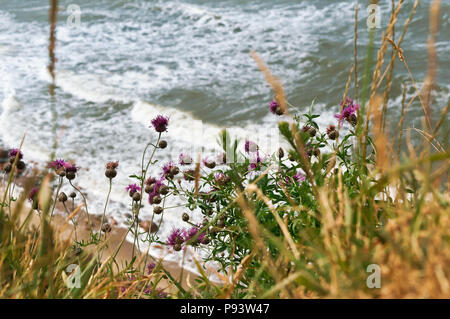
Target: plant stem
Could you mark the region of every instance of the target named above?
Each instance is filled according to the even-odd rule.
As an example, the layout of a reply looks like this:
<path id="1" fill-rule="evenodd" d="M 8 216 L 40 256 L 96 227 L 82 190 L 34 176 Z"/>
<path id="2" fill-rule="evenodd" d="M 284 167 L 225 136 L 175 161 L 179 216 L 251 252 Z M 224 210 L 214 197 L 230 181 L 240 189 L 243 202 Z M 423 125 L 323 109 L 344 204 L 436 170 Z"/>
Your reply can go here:
<path id="1" fill-rule="evenodd" d="M 50 216 L 50 220 L 52 219 L 53 215 L 57 200 L 58 200 L 59 192 L 62 186 L 63 178 L 64 177 L 59 177 L 59 181 L 54 202 L 52 208 Z"/>
<path id="2" fill-rule="evenodd" d="M 69 183 L 73 188 L 79 192 L 83 199 L 86 211 L 87 219 L 89 226 L 91 236 L 92 234 L 93 236 L 93 231 L 91 223 L 90 218 L 88 211 L 87 201 L 85 196 L 84 195 L 81 191 L 81 190 L 77 188 L 77 187 L 73 185 L 71 180 L 69 180 Z"/>
<path id="3" fill-rule="evenodd" d="M 104 209 L 102 216 L 101 221 L 99 228 L 99 231 L 100 235 L 99 239 L 101 239 L 101 229 L 105 219 L 106 211 L 109 200 L 110 195 L 112 187 L 112 180 L 110 177 L 109 182 L 109 189 L 107 195 L 105 204 Z"/>

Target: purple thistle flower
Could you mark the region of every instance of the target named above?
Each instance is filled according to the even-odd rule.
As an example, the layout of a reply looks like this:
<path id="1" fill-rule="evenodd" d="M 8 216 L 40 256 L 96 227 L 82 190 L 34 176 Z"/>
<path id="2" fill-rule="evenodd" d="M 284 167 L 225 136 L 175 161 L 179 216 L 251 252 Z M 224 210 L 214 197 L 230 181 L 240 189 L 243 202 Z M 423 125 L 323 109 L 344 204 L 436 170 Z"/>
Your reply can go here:
<path id="1" fill-rule="evenodd" d="M 163 166 L 163 175 L 165 175 L 169 173 L 170 171 L 174 166 L 173 162 L 171 160 L 170 162 Z"/>
<path id="2" fill-rule="evenodd" d="M 152 189 L 151 193 L 149 193 L 149 203 L 152 204 L 153 204 L 153 198 L 160 195 L 159 191 L 160 187 L 164 185 L 163 181 L 164 179 L 164 177 L 162 177 L 158 180 L 154 179 L 154 185 Z"/>
<path id="3" fill-rule="evenodd" d="M 73 163 L 65 163 L 64 165 L 66 172 L 72 172 L 76 173 L 79 168 L 80 167 L 78 167 Z"/>
<path id="4" fill-rule="evenodd" d="M 185 242 L 186 235 L 186 231 L 184 229 L 174 228 L 168 238 L 166 243 L 169 245 L 173 247 L 174 246 L 177 244 L 181 244 Z"/>
<path id="5" fill-rule="evenodd" d="M 10 150 L 8 155 L 10 158 L 13 157 L 15 158 L 17 154 L 19 154 L 18 157 L 19 160 L 23 158 L 23 153 L 16 148 L 14 148 Z"/>
<path id="6" fill-rule="evenodd" d="M 147 265 L 147 270 L 148 274 L 151 274 L 155 268 L 156 266 L 156 264 L 152 262 Z"/>
<path id="7" fill-rule="evenodd" d="M 153 201 L 154 197 L 161 195 L 159 193 L 154 190 L 155 191 L 152 191 L 149 195 L 149 204 L 151 204 L 151 205 L 155 203 Z"/>
<path id="8" fill-rule="evenodd" d="M 65 167 L 68 163 L 66 162 L 62 159 L 58 159 L 48 163 L 47 166 L 48 168 L 52 168 L 56 170 L 58 170 Z"/>
<path id="9" fill-rule="evenodd" d="M 160 133 L 165 132 L 167 131 L 168 121 L 169 123 L 169 118 L 161 115 L 159 115 L 151 121 L 151 123 L 155 130 Z"/>
<path id="10" fill-rule="evenodd" d="M 186 235 L 185 237 L 185 241 L 188 242 L 191 240 L 196 236 L 197 236 L 196 240 L 191 242 L 189 243 L 194 246 L 199 243 L 204 243 L 206 238 L 206 234 L 203 232 L 199 233 L 199 229 L 201 226 L 202 225 L 198 225 L 198 227 L 193 227 L 188 230 Z M 198 233 L 198 237 L 197 235 Z"/>
<path id="11" fill-rule="evenodd" d="M 219 185 L 223 185 L 228 184 L 231 180 L 231 178 L 223 173 L 218 173 L 216 174 L 215 175 L 215 182 Z"/>
<path id="12" fill-rule="evenodd" d="M 33 187 L 28 195 L 28 199 L 29 201 L 33 201 L 35 200 L 38 193 L 39 189 L 38 187 Z"/>
<path id="13" fill-rule="evenodd" d="M 249 172 L 256 170 L 258 166 L 257 165 L 257 164 L 253 162 L 249 164 L 248 169 Z"/>
<path id="14" fill-rule="evenodd" d="M 129 193 L 131 197 L 134 193 L 139 192 L 141 191 L 141 187 L 137 186 L 139 185 L 133 184 L 128 185 L 125 189 L 129 192 Z"/>
<path id="15" fill-rule="evenodd" d="M 105 164 L 105 168 L 108 169 L 116 169 L 118 167 L 119 163 L 119 161 L 110 161 L 112 162 L 108 162 Z"/>
<path id="16" fill-rule="evenodd" d="M 249 152 L 253 153 L 257 151 L 258 149 L 258 148 L 257 144 L 251 141 L 247 140 L 245 142 L 245 152 L 247 153 L 251 153 Z"/>
<path id="17" fill-rule="evenodd" d="M 360 107 L 360 105 L 355 103 L 354 102 L 353 100 L 347 97 L 345 101 L 339 105 L 344 108 L 343 109 L 341 114 L 335 114 L 334 117 L 339 120 L 340 124 L 344 120 L 345 120 L 349 121 L 352 117 L 356 116 L 356 112 Z"/>
<path id="18" fill-rule="evenodd" d="M 155 183 L 157 182 L 156 178 L 152 177 L 149 177 L 145 182 L 146 185 L 150 185 Z"/>
<path id="19" fill-rule="evenodd" d="M 189 165 L 193 162 L 192 158 L 189 155 L 182 153 L 179 156 L 179 164 L 182 165 Z"/>
<path id="20" fill-rule="evenodd" d="M 279 103 L 276 101 L 274 100 L 270 102 L 269 107 L 270 111 L 274 114 L 277 114 L 277 108 L 280 107 Z"/>

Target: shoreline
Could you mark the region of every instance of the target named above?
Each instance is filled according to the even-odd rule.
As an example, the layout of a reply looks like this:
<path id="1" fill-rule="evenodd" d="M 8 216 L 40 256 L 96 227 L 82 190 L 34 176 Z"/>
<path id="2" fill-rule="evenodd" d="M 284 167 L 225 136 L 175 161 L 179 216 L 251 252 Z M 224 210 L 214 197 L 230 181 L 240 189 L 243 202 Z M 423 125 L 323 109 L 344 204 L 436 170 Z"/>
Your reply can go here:
<path id="1" fill-rule="evenodd" d="M 118 225 L 114 218 L 106 216 L 104 221 L 109 223 L 111 227 L 111 231 L 106 234 L 106 244 L 101 257 L 102 264 L 117 251 L 116 259 L 120 271 L 123 270 L 132 259 L 134 244 L 125 238 L 128 234 L 128 229 Z M 177 279 L 182 277 L 181 283 L 183 288 L 188 289 L 190 284 L 199 274 L 194 272 L 186 267 L 182 267 L 179 263 L 166 258 L 172 253 L 162 245 L 157 243 L 152 243 L 152 250 L 157 249 L 161 252 L 159 255 L 148 253 L 147 264 L 153 263 L 160 264 L 172 277 Z M 60 202 L 57 202 L 51 222 L 52 227 L 57 232 L 57 240 L 75 242 L 75 230 L 72 223 Z M 78 225 L 76 235 L 78 241 L 89 240 L 90 236 L 90 230 L 87 216 L 82 206 L 74 218 Z M 89 214 L 92 230 L 96 233 L 100 228 L 102 215 Z M 22 223 L 27 217 L 31 209 L 30 203 L 27 200 L 19 213 L 19 222 Z M 40 223 L 40 218 L 34 209 L 30 215 L 29 222 L 27 227 L 39 227 Z M 146 258 L 147 247 L 139 250 L 137 246 L 134 248 L 135 256 L 139 262 Z M 158 287 L 164 290 L 173 286 L 168 279 L 164 279 L 159 282 Z M 21 178 L 17 184 L 22 189 L 25 178 Z M 93 245 L 85 248 L 87 252 L 95 252 Z M 4 196 L 4 187 L 0 186 L 0 195 Z M 209 271 L 205 271 L 209 277 L 213 274 Z M 122 242 L 122 245 L 118 251 L 117 248 Z M 11 203 L 13 209 L 16 203 Z"/>
<path id="2" fill-rule="evenodd" d="M 129 236 L 129 232 L 127 228 L 122 225 L 111 216 L 106 215 L 103 223 L 108 223 L 111 227 L 111 231 L 107 233 L 108 242 L 102 254 L 101 262 L 106 261 L 112 254 L 116 253 L 117 247 L 122 243 L 121 249 L 117 252 L 116 258 L 121 271 L 132 258 L 134 245 L 135 256 L 139 259 L 144 259 L 147 252 L 147 263 L 153 262 L 157 264 L 161 261 L 161 266 L 172 275 L 176 279 L 180 278 L 181 272 L 183 277 L 182 284 L 183 288 L 188 288 L 187 280 L 193 280 L 202 274 L 196 269 L 193 270 L 185 261 L 192 262 L 195 257 L 201 265 L 202 263 L 201 257 L 196 255 L 195 250 L 187 245 L 185 253 L 177 252 L 172 251 L 165 246 L 158 243 L 151 243 L 151 249 L 134 244 L 129 238 L 123 238 Z M 65 208 L 61 202 L 57 201 L 51 223 L 56 231 L 65 226 L 64 232 L 60 232 L 60 240 L 74 242 L 75 240 L 75 234 L 72 221 L 66 219 L 71 211 L 70 207 Z M 77 230 L 77 241 L 90 240 L 90 230 L 86 213 L 82 203 L 80 210 L 74 217 L 78 225 Z M 13 183 L 15 186 L 16 198 L 24 188 L 26 184 L 32 180 L 29 170 L 34 170 L 30 166 L 26 171 L 18 175 Z M 223 284 L 223 275 L 217 276 L 217 271 L 210 265 L 203 268 L 203 272 L 208 276 L 208 280 L 219 285 Z M 94 233 L 99 231 L 102 217 L 102 214 L 97 214 L 89 213 L 89 218 Z M 0 146 L 0 170 L 3 170 L 3 166 L 7 161 L 7 149 Z M 29 200 L 25 200 L 23 209 L 20 213 L 20 219 L 25 219 L 31 207 Z M 33 211 L 30 221 L 29 226 L 39 226 L 40 222 L 39 216 Z M 159 231 L 157 223 L 153 225 L 149 224 L 143 227 L 139 223 L 139 227 L 141 231 L 146 227 L 150 233 Z M 4 185 L 0 185 L 0 196 L 4 195 Z M 91 245 L 88 250 L 94 251 Z M 155 225 L 157 230 L 153 231 Z M 32 162 L 36 165 L 39 162 Z M 156 248 L 157 253 L 154 253 Z"/>

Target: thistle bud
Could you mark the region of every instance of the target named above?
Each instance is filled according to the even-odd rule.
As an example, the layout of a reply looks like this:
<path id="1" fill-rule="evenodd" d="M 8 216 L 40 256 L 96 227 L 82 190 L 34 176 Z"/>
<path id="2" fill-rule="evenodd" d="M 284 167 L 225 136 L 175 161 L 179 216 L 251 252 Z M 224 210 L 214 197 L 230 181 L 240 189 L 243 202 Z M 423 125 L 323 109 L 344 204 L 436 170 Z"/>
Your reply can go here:
<path id="1" fill-rule="evenodd" d="M 349 123 L 350 122 L 352 126 L 356 126 L 357 122 L 357 116 L 355 114 L 351 114 L 347 119 Z"/>
<path id="2" fill-rule="evenodd" d="M 110 179 L 114 178 L 115 176 L 116 178 L 117 172 L 115 169 L 111 168 L 110 169 L 106 169 L 105 174 L 106 177 Z"/>
<path id="3" fill-rule="evenodd" d="M 205 166 L 211 169 L 214 169 L 216 165 L 217 164 L 213 161 L 208 160 L 206 161 L 205 162 Z"/>
<path id="4" fill-rule="evenodd" d="M 169 191 L 169 190 L 168 186 L 164 185 L 162 185 L 159 189 L 159 193 L 163 195 L 167 195 Z"/>
<path id="5" fill-rule="evenodd" d="M 63 192 L 61 193 L 60 193 L 58 197 L 58 201 L 63 203 L 67 201 L 67 199 L 68 199 L 66 194 Z"/>
<path id="6" fill-rule="evenodd" d="M 75 179 L 76 175 L 75 172 L 71 171 L 67 171 L 69 172 L 66 172 L 66 177 L 68 180 L 72 180 Z"/>
<path id="7" fill-rule="evenodd" d="M 25 169 L 26 166 L 24 161 L 18 161 L 17 164 L 17 169 L 20 170 L 21 170 Z"/>
<path id="8" fill-rule="evenodd" d="M 69 196 L 70 197 L 73 199 L 76 197 L 76 193 L 75 192 L 71 192 Z"/>
<path id="9" fill-rule="evenodd" d="M 108 233 L 111 232 L 111 228 L 112 229 L 110 225 L 111 224 L 105 223 L 104 223 L 101 228 L 101 229 L 104 233 Z"/>
<path id="10" fill-rule="evenodd" d="M 280 116 L 284 114 L 283 110 L 279 105 L 275 110 L 275 114 L 279 115 Z"/>
<path id="11" fill-rule="evenodd" d="M 12 165 L 8 163 L 8 165 L 7 163 L 4 167 L 4 171 L 7 173 L 10 173 L 12 169 Z"/>
<path id="12" fill-rule="evenodd" d="M 162 200 L 160 196 L 156 195 L 158 196 L 154 196 L 152 200 L 153 203 L 156 204 L 160 204 Z"/>
<path id="13" fill-rule="evenodd" d="M 152 185 L 146 185 L 144 189 L 145 193 L 149 194 L 150 193 L 153 191 L 154 184 L 150 184 Z"/>
<path id="14" fill-rule="evenodd" d="M 182 220 L 186 222 L 189 221 L 189 215 L 187 213 L 183 213 L 182 216 Z"/>
<path id="15" fill-rule="evenodd" d="M 284 150 L 280 147 L 278 151 L 278 158 L 281 159 L 284 157 Z"/>
<path id="16" fill-rule="evenodd" d="M 132 196 L 133 201 L 137 202 L 140 201 L 141 197 L 140 193 L 138 192 L 134 192 L 134 194 Z"/>
<path id="17" fill-rule="evenodd" d="M 175 251 L 180 251 L 182 247 L 181 248 L 181 244 L 178 243 L 173 246 L 173 247 Z"/>
<path id="18" fill-rule="evenodd" d="M 165 149 L 167 146 L 167 142 L 165 140 L 161 140 L 158 145 L 160 147 L 158 148 Z"/>
<path id="19" fill-rule="evenodd" d="M 335 140 L 339 135 L 337 131 L 336 132 L 336 127 L 333 125 L 329 125 L 326 131 L 328 136 L 331 140 Z"/>
<path id="20" fill-rule="evenodd" d="M 158 215 L 162 213 L 163 212 L 163 208 L 160 206 L 156 206 L 155 208 L 154 206 L 153 212 Z"/>
<path id="21" fill-rule="evenodd" d="M 172 167 L 170 171 L 171 175 L 175 176 L 176 175 L 180 172 L 179 168 L 177 166 L 173 166 L 175 167 Z"/>
<path id="22" fill-rule="evenodd" d="M 302 131 L 309 134 L 312 138 L 313 137 L 316 135 L 316 131 L 315 128 L 305 125 L 307 126 L 303 126 Z"/>

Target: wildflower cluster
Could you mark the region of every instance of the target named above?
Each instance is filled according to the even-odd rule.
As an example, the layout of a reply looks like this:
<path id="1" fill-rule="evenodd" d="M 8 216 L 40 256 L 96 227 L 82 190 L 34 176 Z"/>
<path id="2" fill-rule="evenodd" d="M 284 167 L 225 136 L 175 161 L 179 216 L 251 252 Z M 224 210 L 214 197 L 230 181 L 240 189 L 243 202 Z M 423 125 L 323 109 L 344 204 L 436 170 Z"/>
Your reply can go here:
<path id="1" fill-rule="evenodd" d="M 183 245 L 189 244 L 193 246 L 196 246 L 200 244 L 208 244 L 209 240 L 207 237 L 205 232 L 201 230 L 201 225 L 197 225 L 188 229 L 184 229 L 178 228 L 173 229 L 167 240 L 166 244 L 172 246 L 175 251 L 180 251 Z"/>
<path id="2" fill-rule="evenodd" d="M 47 164 L 47 167 L 53 169 L 57 175 L 58 174 L 61 177 L 65 177 L 69 180 L 72 180 L 76 178 L 76 173 L 78 172 L 79 168 L 72 162 L 66 162 L 65 160 L 61 159 L 57 159 Z"/>
<path id="3" fill-rule="evenodd" d="M 16 165 L 17 173 L 21 173 L 25 170 L 26 166 L 25 162 L 21 159 L 23 159 L 23 154 L 19 149 L 15 148 L 14 148 L 9 151 L 8 156 L 8 163 L 4 166 L 3 171 L 4 169 L 5 173 L 10 173 L 13 167 L 13 165 Z"/>
<path id="4" fill-rule="evenodd" d="M 347 97 L 340 105 L 341 105 L 342 111 L 340 114 L 335 114 L 335 118 L 339 120 L 340 124 L 341 123 L 345 120 L 347 121 L 354 126 L 357 124 L 357 117 L 356 113 L 358 109 L 359 111 L 360 105 L 356 103 L 352 100 L 353 99 Z"/>

